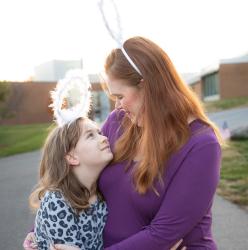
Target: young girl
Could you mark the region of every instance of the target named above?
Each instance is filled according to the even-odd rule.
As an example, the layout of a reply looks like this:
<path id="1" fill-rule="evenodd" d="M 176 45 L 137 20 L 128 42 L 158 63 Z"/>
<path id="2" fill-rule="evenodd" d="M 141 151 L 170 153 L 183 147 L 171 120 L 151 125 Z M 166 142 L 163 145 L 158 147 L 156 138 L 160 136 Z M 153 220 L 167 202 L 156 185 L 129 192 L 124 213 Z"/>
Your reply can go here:
<path id="1" fill-rule="evenodd" d="M 35 220 L 34 234 L 38 249 L 47 250 L 54 244 L 61 243 L 81 249 L 93 249 L 98 250 L 103 248 L 102 232 L 106 221 L 107 211 L 106 204 L 97 189 L 97 180 L 101 172 L 107 164 L 111 161 L 113 157 L 108 140 L 105 136 L 101 135 L 100 131 L 94 122 L 87 118 L 91 102 L 90 85 L 89 80 L 81 70 L 71 70 L 66 74 L 65 78 L 60 80 L 57 85 L 55 90 L 51 92 L 51 98 L 53 102 L 50 106 L 53 108 L 55 120 L 58 126 L 50 133 L 44 145 L 42 157 L 40 165 L 40 175 L 39 182 L 37 186 L 30 196 L 30 206 L 38 209 Z M 32 244 L 24 244 L 25 249 L 32 249 Z"/>
<path id="2" fill-rule="evenodd" d="M 33 208 L 39 206 L 36 216 L 35 223 L 35 235 L 38 248 L 44 250 L 50 248 L 50 244 L 62 243 L 84 249 L 102 249 L 103 245 L 102 234 L 106 219 L 107 212 L 106 205 L 97 189 L 97 179 L 100 173 L 113 157 L 107 138 L 101 134 L 95 123 L 86 118 L 78 118 L 69 125 L 65 124 L 64 126 L 55 128 L 48 137 L 44 146 L 42 158 L 40 165 L 40 177 L 39 182 L 36 188 L 30 196 L 30 203 Z"/>

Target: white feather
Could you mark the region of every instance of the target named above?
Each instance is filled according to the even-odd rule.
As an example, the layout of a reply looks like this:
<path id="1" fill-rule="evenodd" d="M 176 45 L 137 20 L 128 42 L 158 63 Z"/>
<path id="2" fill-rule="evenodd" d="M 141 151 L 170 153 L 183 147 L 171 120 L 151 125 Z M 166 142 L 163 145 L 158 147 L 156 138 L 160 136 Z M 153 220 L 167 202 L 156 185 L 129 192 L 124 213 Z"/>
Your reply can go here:
<path id="1" fill-rule="evenodd" d="M 55 90 L 50 92 L 53 103 L 49 106 L 53 108 L 55 120 L 58 126 L 62 126 L 66 124 L 70 125 L 69 124 L 75 120 L 80 117 L 87 117 L 90 109 L 91 103 L 91 94 L 90 87 L 91 87 L 89 79 L 83 72 L 84 71 L 77 69 L 68 71 L 64 79 L 59 80 L 56 86 Z M 68 106 L 67 108 L 63 108 L 63 103 L 66 99 Z"/>

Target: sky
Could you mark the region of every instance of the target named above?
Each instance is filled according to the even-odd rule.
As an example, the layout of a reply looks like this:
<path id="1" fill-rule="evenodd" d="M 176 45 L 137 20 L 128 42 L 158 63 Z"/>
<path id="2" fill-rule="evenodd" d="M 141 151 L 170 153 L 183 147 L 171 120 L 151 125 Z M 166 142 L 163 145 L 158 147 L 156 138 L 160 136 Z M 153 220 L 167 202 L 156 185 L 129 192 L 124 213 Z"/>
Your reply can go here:
<path id="1" fill-rule="evenodd" d="M 98 73 L 103 70 L 104 59 L 110 50 L 116 47 L 116 44 L 109 35 L 105 27 L 97 4 L 99 0 L 0 0 L 0 80 L 26 80 L 34 74 L 34 67 L 47 61 L 55 59 L 70 60 L 83 60 L 84 69 L 90 73 Z M 199 72 L 204 68 L 223 59 L 239 56 L 248 53 L 248 17 L 247 13 L 248 5 L 248 0 L 115 0 L 120 15 L 124 39 L 137 35 L 146 37 L 152 40 L 165 50 L 180 73 L 193 72 Z M 109 17 L 114 22 L 115 17 Z"/>

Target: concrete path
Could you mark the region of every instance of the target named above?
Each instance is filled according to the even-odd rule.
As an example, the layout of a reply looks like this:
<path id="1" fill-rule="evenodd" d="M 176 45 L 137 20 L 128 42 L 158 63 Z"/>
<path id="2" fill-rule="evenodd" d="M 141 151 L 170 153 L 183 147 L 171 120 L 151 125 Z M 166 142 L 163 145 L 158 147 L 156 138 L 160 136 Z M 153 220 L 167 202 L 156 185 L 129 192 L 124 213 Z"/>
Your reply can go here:
<path id="1" fill-rule="evenodd" d="M 237 206 L 225 200 L 221 196 L 216 196 L 213 208 L 213 233 L 215 237 L 216 241 L 218 245 L 218 249 L 223 250 L 248 250 L 248 213 L 241 209 Z"/>
<path id="2" fill-rule="evenodd" d="M 0 159 L 0 231 L 0 250 L 18 250 L 22 249 L 22 242 L 27 232 L 33 224 L 34 216 L 29 211 L 27 199 L 32 188 L 35 184 L 37 179 L 37 172 L 40 155 L 40 151 L 37 151 Z M 224 200 L 220 197 L 216 196 L 213 213 L 214 223 L 214 235 L 220 250 L 248 250 L 248 214 L 234 205 Z"/>
<path id="3" fill-rule="evenodd" d="M 32 188 L 37 181 L 37 173 L 39 156 L 39 152 L 33 152 L 29 153 L 26 153 L 0 159 L 0 250 L 18 250 L 22 249 L 22 242 L 25 236 L 32 225 L 34 220 L 34 215 L 31 214 L 28 205 L 28 197 Z"/>
<path id="4" fill-rule="evenodd" d="M 232 131 L 239 128 L 246 127 L 248 126 L 248 107 L 244 107 L 242 108 L 238 108 L 222 111 L 213 113 L 209 113 L 208 116 L 213 122 L 215 122 L 218 127 L 221 128 L 223 127 L 224 122 L 227 122 L 228 128 Z"/>

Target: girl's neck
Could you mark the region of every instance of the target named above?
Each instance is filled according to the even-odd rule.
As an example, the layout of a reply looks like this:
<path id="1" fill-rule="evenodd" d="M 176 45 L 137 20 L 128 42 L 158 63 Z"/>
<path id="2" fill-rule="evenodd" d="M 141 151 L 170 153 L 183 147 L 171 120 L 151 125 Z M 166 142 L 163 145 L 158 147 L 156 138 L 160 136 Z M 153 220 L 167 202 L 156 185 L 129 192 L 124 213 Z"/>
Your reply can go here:
<path id="1" fill-rule="evenodd" d="M 92 171 L 92 168 L 88 167 L 83 167 L 79 166 L 74 168 L 74 173 L 79 182 L 89 190 L 92 194 L 96 193 L 96 186 L 97 180 L 100 174 L 100 171 Z"/>
<path id="2" fill-rule="evenodd" d="M 97 200 L 97 195 L 95 192 L 94 195 L 93 193 L 89 199 L 89 204 L 94 204 Z"/>

